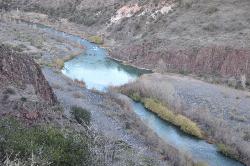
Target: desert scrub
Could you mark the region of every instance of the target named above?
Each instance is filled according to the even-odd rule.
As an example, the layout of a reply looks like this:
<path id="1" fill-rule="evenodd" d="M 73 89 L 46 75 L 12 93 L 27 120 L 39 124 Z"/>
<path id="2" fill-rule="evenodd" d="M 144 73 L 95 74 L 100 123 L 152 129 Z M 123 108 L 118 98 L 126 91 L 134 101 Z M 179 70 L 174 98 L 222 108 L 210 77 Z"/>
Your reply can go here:
<path id="1" fill-rule="evenodd" d="M 146 98 L 142 99 L 142 103 L 143 102 L 145 107 L 155 113 L 161 118 L 179 127 L 184 132 L 197 137 L 199 138 L 203 138 L 202 130 L 196 125 L 196 123 L 184 116 L 183 115 L 175 114 L 171 111 L 165 106 L 158 101 L 150 98 Z"/>
<path id="2" fill-rule="evenodd" d="M 91 36 L 87 39 L 91 42 L 97 44 L 103 44 L 104 42 L 102 37 L 101 36 L 93 35 L 95 36 Z"/>
<path id="3" fill-rule="evenodd" d="M 12 156 L 17 156 L 23 160 L 28 161 L 31 156 L 36 156 L 36 158 L 39 158 L 38 161 L 44 161 L 41 163 L 37 165 L 40 165 L 47 163 L 52 163 L 49 165 L 56 166 L 63 166 L 90 165 L 90 155 L 89 144 L 90 140 L 83 134 L 79 135 L 74 133 L 63 132 L 57 128 L 50 126 L 39 126 L 29 127 L 23 124 L 17 120 L 12 118 L 5 118 L 0 121 L 0 137 L 1 135 L 0 144 L 0 159 L 4 159 L 4 155 L 12 154 Z"/>
<path id="4" fill-rule="evenodd" d="M 71 113 L 74 117 L 78 123 L 82 124 L 84 123 L 88 125 L 90 124 L 91 118 L 91 113 L 84 109 L 80 107 L 74 106 L 71 108 Z"/>

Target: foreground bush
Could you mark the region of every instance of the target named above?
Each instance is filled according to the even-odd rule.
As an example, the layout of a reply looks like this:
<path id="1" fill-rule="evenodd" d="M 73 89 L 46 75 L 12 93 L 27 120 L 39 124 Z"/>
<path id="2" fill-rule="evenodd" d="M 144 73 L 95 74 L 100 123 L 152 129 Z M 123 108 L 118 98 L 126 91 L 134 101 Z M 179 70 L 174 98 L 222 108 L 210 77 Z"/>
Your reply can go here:
<path id="1" fill-rule="evenodd" d="M 77 121 L 77 122 L 81 124 L 84 123 L 88 125 L 90 124 L 91 117 L 91 113 L 84 109 L 80 107 L 75 106 L 71 108 L 71 112 L 74 117 Z"/>
<path id="2" fill-rule="evenodd" d="M 42 126 L 30 127 L 25 126 L 16 120 L 8 118 L 0 121 L 0 156 L 4 161 L 3 156 L 9 155 L 14 156 L 26 161 L 29 161 L 31 157 L 36 156 L 37 160 L 42 162 L 37 165 L 43 165 L 49 163 L 53 166 L 64 166 L 90 165 L 90 152 L 88 143 L 89 141 L 87 137 L 83 135 L 80 136 L 75 134 L 70 133 L 66 134 L 54 127 L 46 127 Z"/>

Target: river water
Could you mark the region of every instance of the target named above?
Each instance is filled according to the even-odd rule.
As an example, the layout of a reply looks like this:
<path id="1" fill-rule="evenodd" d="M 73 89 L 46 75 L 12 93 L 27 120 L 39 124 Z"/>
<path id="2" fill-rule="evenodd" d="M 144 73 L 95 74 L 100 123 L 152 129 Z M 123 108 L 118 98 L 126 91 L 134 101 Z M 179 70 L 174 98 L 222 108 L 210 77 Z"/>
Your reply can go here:
<path id="1" fill-rule="evenodd" d="M 147 73 L 147 71 L 134 68 L 134 67 L 124 65 L 111 59 L 107 57 L 107 52 L 103 49 L 94 44 L 91 43 L 76 36 L 71 35 L 40 25 L 32 25 L 36 27 L 41 28 L 47 32 L 66 38 L 70 40 L 76 41 L 85 46 L 85 52 L 81 55 L 65 63 L 62 73 L 71 78 L 72 79 L 76 79 L 84 81 L 88 89 L 96 89 L 101 91 L 105 91 L 108 87 L 112 85 L 117 86 L 122 85 L 129 82 L 134 80 L 144 73 Z M 141 103 L 133 102 L 132 104 L 134 112 L 140 117 L 145 124 L 149 127 L 160 137 L 167 143 L 172 145 L 180 150 L 184 151 L 191 155 L 193 159 L 198 161 L 202 161 L 212 166 L 242 166 L 242 164 L 234 160 L 224 156 L 219 153 L 215 145 L 209 144 L 206 141 L 197 139 L 184 133 L 174 126 L 162 120 L 158 116 L 144 108 Z"/>

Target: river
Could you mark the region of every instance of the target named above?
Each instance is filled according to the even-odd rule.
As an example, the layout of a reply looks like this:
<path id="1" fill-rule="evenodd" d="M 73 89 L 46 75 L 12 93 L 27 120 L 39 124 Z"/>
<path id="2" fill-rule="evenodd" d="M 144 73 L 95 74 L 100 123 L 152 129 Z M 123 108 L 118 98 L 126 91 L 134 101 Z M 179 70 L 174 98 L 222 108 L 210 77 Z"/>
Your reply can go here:
<path id="1" fill-rule="evenodd" d="M 122 64 L 109 58 L 107 52 L 102 48 L 79 37 L 67 34 L 63 32 L 57 31 L 51 28 L 44 26 L 35 24 L 33 28 L 41 28 L 47 32 L 66 38 L 70 40 L 76 41 L 85 46 L 85 51 L 79 56 L 65 63 L 63 68 L 62 73 L 72 79 L 76 79 L 81 80 L 85 82 L 88 89 L 94 89 L 104 91 L 111 85 L 116 86 L 122 85 L 136 79 L 143 74 L 148 73 L 148 71 L 143 70 Z M 158 116 L 144 108 L 141 103 L 133 102 L 132 104 L 134 112 L 138 115 L 145 124 L 149 127 L 160 137 L 167 143 L 172 145 L 178 149 L 186 152 L 192 156 L 194 160 L 198 161 L 202 161 L 212 166 L 244 166 L 239 162 L 227 157 L 219 153 L 215 145 L 207 143 L 206 141 L 195 138 L 189 135 L 184 133 L 178 128 L 162 120 Z"/>

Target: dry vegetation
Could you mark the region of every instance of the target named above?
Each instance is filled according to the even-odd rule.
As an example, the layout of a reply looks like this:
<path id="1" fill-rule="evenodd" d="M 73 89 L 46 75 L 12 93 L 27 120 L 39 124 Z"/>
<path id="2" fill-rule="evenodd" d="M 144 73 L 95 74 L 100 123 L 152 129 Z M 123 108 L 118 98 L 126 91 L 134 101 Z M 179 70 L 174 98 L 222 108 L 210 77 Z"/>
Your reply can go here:
<path id="1" fill-rule="evenodd" d="M 184 101 L 177 93 L 178 87 L 174 86 L 175 83 L 170 79 L 166 79 L 159 74 L 154 74 L 153 76 L 147 75 L 142 76 L 139 80 L 136 81 L 123 86 L 119 88 L 121 92 L 129 96 L 135 100 L 143 102 L 147 108 L 158 115 L 162 118 L 180 127 L 184 131 L 192 135 L 207 139 L 212 142 L 218 142 L 218 150 L 222 153 L 230 157 L 235 158 L 245 163 L 248 163 L 249 152 L 248 148 L 249 144 L 247 131 L 249 130 L 248 121 L 244 116 L 248 117 L 247 112 L 243 114 L 238 110 L 234 109 L 231 111 L 227 110 L 227 112 L 215 112 L 203 107 L 192 107 L 191 110 Z M 239 103 L 242 101 L 238 97 L 232 98 Z M 199 98 L 196 97 L 193 102 L 200 102 Z M 188 89 L 188 94 L 192 96 L 193 92 Z M 191 101 L 191 97 L 188 97 L 187 101 Z M 234 107 L 238 109 L 238 104 Z M 224 101 L 227 99 L 222 97 Z"/>
<path id="2" fill-rule="evenodd" d="M 57 67 L 55 68 L 62 69 L 64 67 L 64 63 L 71 60 L 83 52 L 81 51 L 76 51 L 68 55 L 61 58 L 58 58 L 54 59 L 52 66 Z"/>
<path id="3" fill-rule="evenodd" d="M 135 135 L 139 136 L 143 139 L 145 144 L 149 147 L 154 149 L 156 151 L 161 153 L 162 157 L 163 160 L 167 160 L 170 165 L 178 165 L 195 166 L 204 165 L 204 166 L 208 165 L 202 162 L 194 162 L 191 157 L 186 152 L 179 150 L 178 150 L 174 147 L 170 145 L 165 143 L 166 142 L 160 139 L 154 132 L 143 123 L 141 121 L 135 114 L 132 110 L 130 103 L 130 102 L 126 96 L 120 95 L 116 93 L 116 89 L 110 88 L 109 90 L 109 94 L 111 98 L 108 103 L 107 105 L 113 107 L 114 103 L 119 104 L 123 111 L 119 113 L 114 113 L 113 112 L 112 117 L 116 116 L 120 119 L 123 124 L 124 122 L 124 128 L 128 131 L 135 134 Z"/>
<path id="4" fill-rule="evenodd" d="M 198 127 L 196 123 L 184 116 L 179 114 L 176 114 L 168 109 L 167 106 L 161 105 L 163 104 L 154 99 L 148 98 L 140 98 L 139 101 L 142 102 L 147 109 L 155 113 L 161 118 L 179 127 L 180 127 L 181 130 L 188 134 L 195 136 L 199 138 L 203 138 L 203 131 Z M 136 97 L 135 100 L 138 100 L 138 97 Z M 130 97 L 133 98 L 134 94 Z"/>

